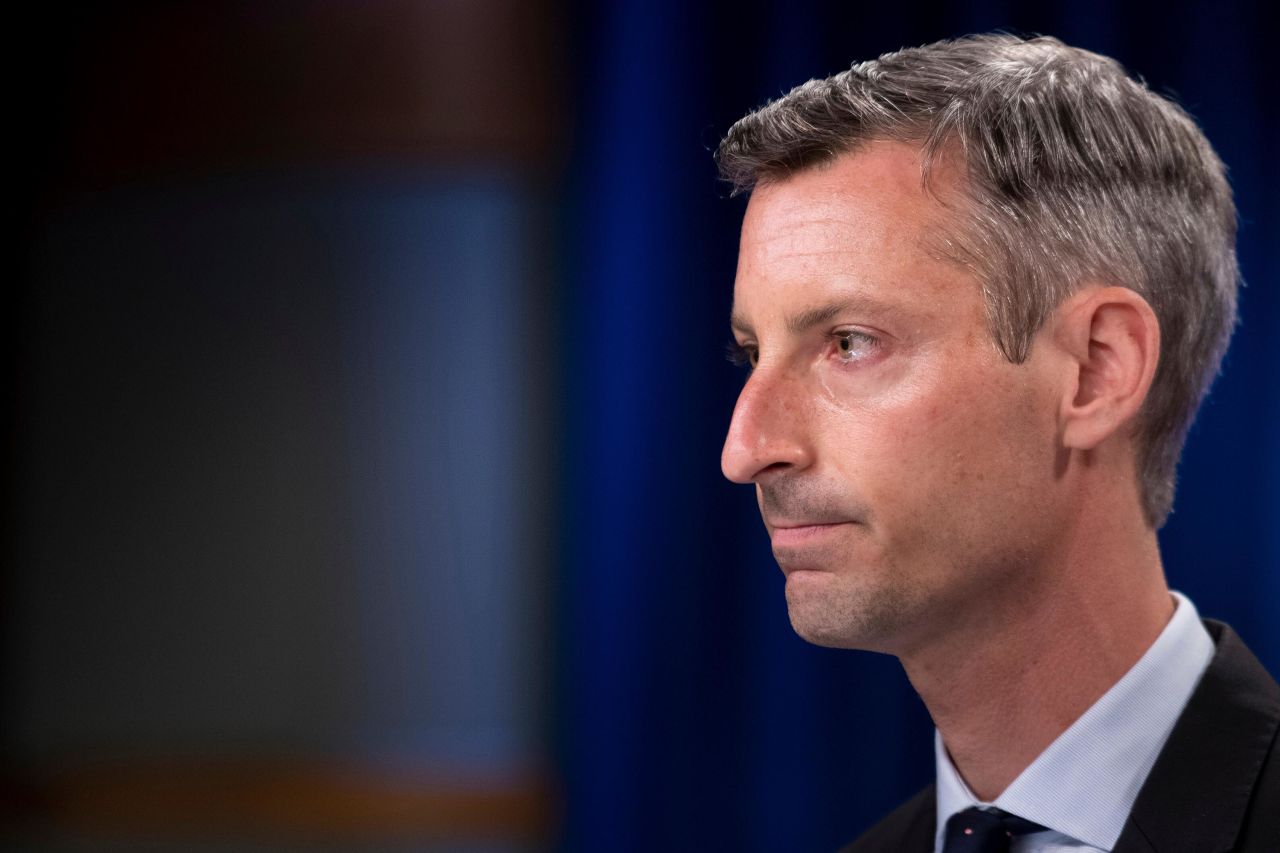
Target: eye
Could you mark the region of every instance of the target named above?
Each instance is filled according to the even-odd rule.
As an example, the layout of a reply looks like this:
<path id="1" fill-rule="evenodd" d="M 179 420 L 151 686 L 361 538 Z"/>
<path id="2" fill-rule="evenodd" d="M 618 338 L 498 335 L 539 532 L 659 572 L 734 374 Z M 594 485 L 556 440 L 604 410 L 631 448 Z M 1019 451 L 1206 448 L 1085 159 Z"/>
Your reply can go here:
<path id="1" fill-rule="evenodd" d="M 745 345 L 730 341 L 726 348 L 726 356 L 729 361 L 738 366 L 753 369 L 758 361 L 758 349 L 753 345 Z"/>
<path id="2" fill-rule="evenodd" d="M 835 345 L 837 358 L 841 363 L 848 364 L 859 362 L 873 355 L 880 345 L 879 339 L 864 332 L 853 330 L 845 330 L 834 333 L 830 336 Z"/>

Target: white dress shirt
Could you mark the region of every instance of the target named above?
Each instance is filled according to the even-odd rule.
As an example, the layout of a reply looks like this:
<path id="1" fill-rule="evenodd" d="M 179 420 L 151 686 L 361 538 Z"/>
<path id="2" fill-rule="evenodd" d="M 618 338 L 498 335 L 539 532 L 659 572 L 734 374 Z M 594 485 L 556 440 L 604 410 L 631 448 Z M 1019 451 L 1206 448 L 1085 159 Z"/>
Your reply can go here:
<path id="1" fill-rule="evenodd" d="M 1192 602 L 1180 593 L 1174 591 L 1175 611 L 1168 625 L 1138 662 L 1034 760 L 991 804 L 979 801 L 960 776 L 935 729 L 937 781 L 937 832 L 934 851 L 942 853 L 946 821 L 954 814 L 973 806 L 998 808 L 1041 825 L 1050 830 L 1017 837 L 1012 844 L 1012 853 L 1056 853 L 1060 851 L 1112 851 L 1139 791 L 1216 649 Z"/>

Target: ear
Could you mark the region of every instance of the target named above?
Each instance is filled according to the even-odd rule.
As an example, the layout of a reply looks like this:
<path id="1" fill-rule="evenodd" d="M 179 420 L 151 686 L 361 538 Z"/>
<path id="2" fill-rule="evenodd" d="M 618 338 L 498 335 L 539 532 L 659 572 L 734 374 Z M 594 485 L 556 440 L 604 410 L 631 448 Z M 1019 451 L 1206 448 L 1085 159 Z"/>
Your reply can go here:
<path id="1" fill-rule="evenodd" d="M 1055 338 L 1066 355 L 1070 374 L 1060 408 L 1063 442 L 1067 448 L 1091 450 L 1132 422 L 1144 402 L 1154 377 L 1160 350 L 1160 333 L 1158 321 L 1149 303 L 1135 291 L 1120 287 L 1093 287 L 1074 293 L 1056 311 Z"/>

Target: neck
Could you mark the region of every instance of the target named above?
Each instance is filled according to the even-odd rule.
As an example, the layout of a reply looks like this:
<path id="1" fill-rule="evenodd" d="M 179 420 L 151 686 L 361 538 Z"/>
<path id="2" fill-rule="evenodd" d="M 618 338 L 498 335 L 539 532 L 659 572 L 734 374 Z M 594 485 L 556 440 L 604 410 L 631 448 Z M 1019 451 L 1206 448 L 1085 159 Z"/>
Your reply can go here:
<path id="1" fill-rule="evenodd" d="M 1168 622 L 1175 606 L 1166 586 L 1154 531 L 1144 527 L 1141 533 L 1122 536 L 1101 534 L 1095 526 L 1077 549 L 1066 549 L 1057 564 L 1030 574 L 1037 582 L 989 600 L 980 618 L 957 625 L 901 657 L 906 673 L 928 708 L 955 765 L 971 789 L 982 801 L 992 801 L 1056 738 L 1142 658 Z"/>

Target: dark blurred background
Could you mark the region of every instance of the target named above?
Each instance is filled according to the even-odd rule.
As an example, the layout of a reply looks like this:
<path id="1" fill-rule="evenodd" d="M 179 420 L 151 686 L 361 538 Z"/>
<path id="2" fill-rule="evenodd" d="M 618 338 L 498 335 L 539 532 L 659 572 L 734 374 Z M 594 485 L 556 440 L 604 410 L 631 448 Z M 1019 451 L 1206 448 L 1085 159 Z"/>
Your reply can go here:
<path id="1" fill-rule="evenodd" d="M 892 658 L 814 648 L 794 637 L 751 491 L 720 478 L 719 448 L 742 375 L 722 359 L 742 204 L 717 183 L 710 151 L 736 117 L 796 84 L 902 46 L 991 29 L 1046 33 L 1113 56 L 1195 114 L 1230 169 L 1241 214 L 1242 325 L 1185 453 L 1177 511 L 1161 534 L 1170 581 L 1209 615 L 1231 622 L 1274 673 L 1280 671 L 1280 296 L 1280 142 L 1273 39 L 1261 3 L 903 3 L 449 0 L 28 6 L 9 18 L 16 224 L 6 321 L 9 388 L 2 641 L 1 845 L 22 850 L 820 851 L 834 849 L 932 776 L 931 724 Z"/>

